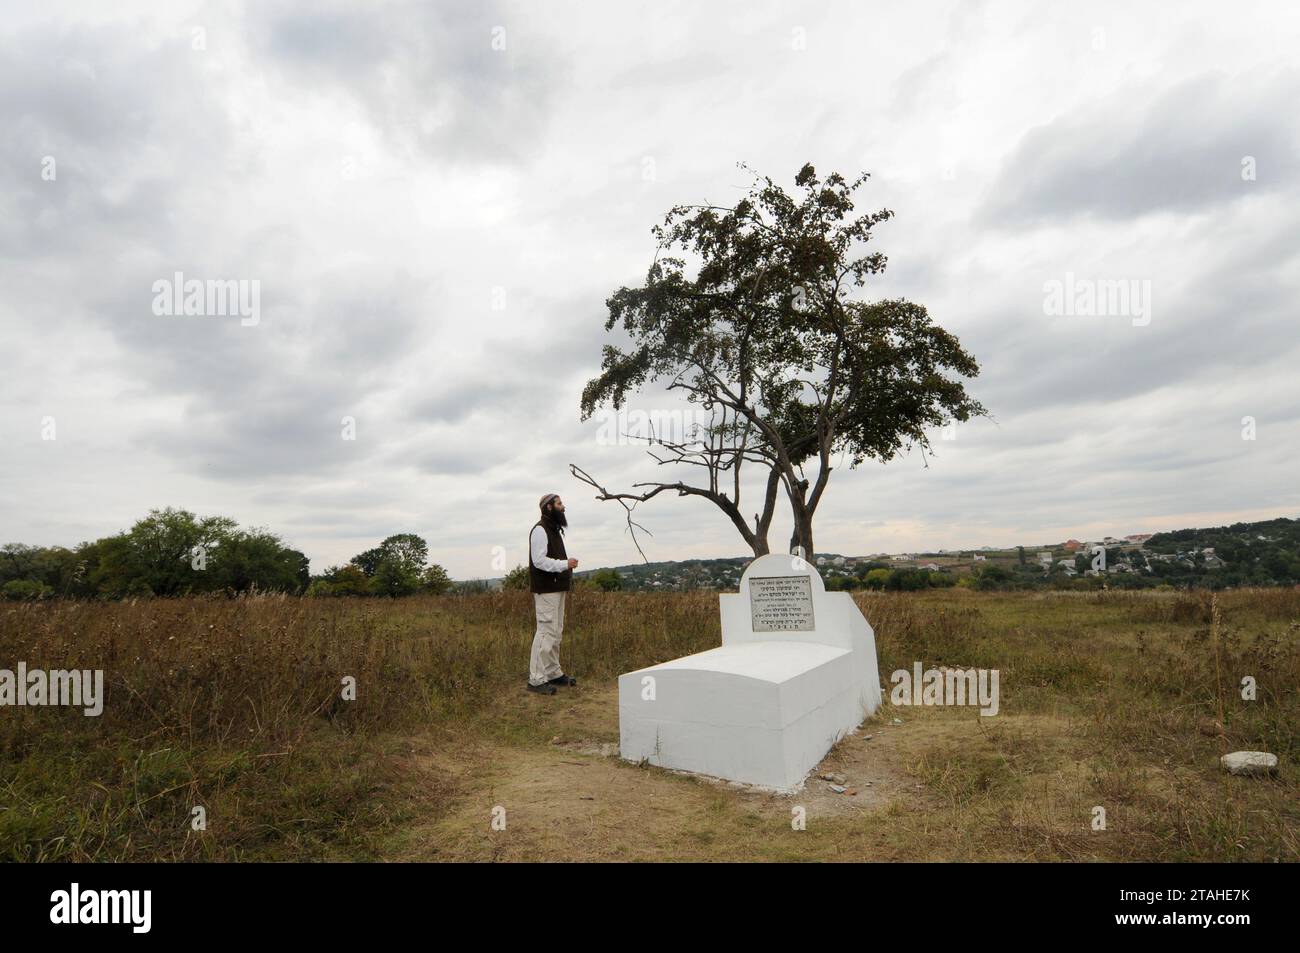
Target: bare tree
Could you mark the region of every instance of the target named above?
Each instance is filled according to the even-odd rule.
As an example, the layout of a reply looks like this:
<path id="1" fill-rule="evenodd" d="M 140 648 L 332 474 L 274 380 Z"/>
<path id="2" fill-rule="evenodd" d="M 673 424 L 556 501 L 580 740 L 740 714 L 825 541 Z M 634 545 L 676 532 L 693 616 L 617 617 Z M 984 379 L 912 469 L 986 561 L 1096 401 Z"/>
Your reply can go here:
<path id="1" fill-rule="evenodd" d="M 632 518 L 636 506 L 666 492 L 705 499 L 717 506 L 729 519 L 756 556 L 769 553 L 768 535 L 780 489 L 780 475 L 763 452 L 753 424 L 725 406 L 712 407 L 714 420 L 695 432 L 674 437 L 651 430 L 648 434 L 625 434 L 629 439 L 646 441 L 648 455 L 659 467 L 696 466 L 704 471 L 702 486 L 679 480 L 638 482 L 627 492 L 611 492 L 580 467 L 571 463 L 570 471 L 578 479 L 596 489 L 598 500 L 621 502 L 625 510 L 628 528 L 643 560 L 646 556 L 635 536 L 637 530 L 649 532 Z M 759 512 L 755 513 L 751 526 L 742 509 L 742 467 L 745 462 L 755 462 L 766 469 L 766 485 Z"/>

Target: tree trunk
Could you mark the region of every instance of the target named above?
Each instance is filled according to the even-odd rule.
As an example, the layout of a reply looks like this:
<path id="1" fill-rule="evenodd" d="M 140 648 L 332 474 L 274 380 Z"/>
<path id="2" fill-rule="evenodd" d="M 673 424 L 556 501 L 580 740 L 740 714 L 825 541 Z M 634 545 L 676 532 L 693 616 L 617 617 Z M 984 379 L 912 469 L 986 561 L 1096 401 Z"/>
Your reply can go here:
<path id="1" fill-rule="evenodd" d="M 768 538 L 771 523 L 775 510 L 775 506 L 780 486 L 780 471 L 774 466 L 769 472 L 764 498 L 764 507 L 762 513 L 754 516 L 755 528 L 752 537 L 748 539 L 756 557 L 768 554 L 770 550 Z"/>
<path id="2" fill-rule="evenodd" d="M 795 526 L 791 536 L 790 553 L 801 553 L 805 559 L 812 560 L 815 552 L 813 539 L 811 514 L 795 514 Z"/>
<path id="3" fill-rule="evenodd" d="M 794 523 L 790 546 L 791 553 L 801 553 L 804 558 L 811 561 L 815 554 L 812 529 L 813 513 L 807 505 L 806 497 L 808 486 L 807 481 L 799 481 L 794 486 L 794 491 L 790 496 L 791 509 Z"/>

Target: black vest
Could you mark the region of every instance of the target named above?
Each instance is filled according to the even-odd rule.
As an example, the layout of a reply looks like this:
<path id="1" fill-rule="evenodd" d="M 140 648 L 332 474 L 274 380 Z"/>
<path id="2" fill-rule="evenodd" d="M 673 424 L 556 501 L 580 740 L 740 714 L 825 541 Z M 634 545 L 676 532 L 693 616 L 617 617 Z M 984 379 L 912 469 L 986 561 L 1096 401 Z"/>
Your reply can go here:
<path id="1" fill-rule="evenodd" d="M 548 572 L 534 565 L 531 556 L 531 530 L 528 550 L 530 554 L 529 565 L 530 590 L 534 593 L 549 593 L 570 591 L 572 582 L 572 570 L 567 568 L 561 572 Z M 561 532 L 557 527 L 539 521 L 533 528 L 541 525 L 547 536 L 546 556 L 555 559 L 568 560 Z"/>

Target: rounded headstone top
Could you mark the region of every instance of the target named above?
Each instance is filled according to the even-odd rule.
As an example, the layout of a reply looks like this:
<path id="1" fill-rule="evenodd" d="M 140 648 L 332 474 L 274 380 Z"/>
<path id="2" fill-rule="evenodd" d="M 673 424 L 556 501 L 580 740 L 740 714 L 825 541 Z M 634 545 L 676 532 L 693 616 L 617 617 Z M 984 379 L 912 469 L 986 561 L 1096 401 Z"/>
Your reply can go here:
<path id="1" fill-rule="evenodd" d="M 796 575 L 806 575 L 811 577 L 811 585 L 814 592 L 825 592 L 824 583 L 816 567 L 800 556 L 782 553 L 769 553 L 753 560 L 747 567 L 742 575 L 741 584 L 742 592 L 751 576 L 762 577 Z"/>

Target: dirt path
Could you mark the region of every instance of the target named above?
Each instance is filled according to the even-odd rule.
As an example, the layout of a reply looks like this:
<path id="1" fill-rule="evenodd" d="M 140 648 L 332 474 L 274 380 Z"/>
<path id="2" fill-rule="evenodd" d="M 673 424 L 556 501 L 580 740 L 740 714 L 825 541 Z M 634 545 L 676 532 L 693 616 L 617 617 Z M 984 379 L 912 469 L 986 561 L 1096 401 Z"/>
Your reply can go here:
<path id="1" fill-rule="evenodd" d="M 549 703 L 549 744 L 486 744 L 418 754 L 432 770 L 456 777 L 459 796 L 442 819 L 409 833 L 393 860 L 659 860 L 829 859 L 851 845 L 857 859 L 892 857 L 890 829 L 898 818 L 934 810 L 935 801 L 909 773 L 906 763 L 920 733 L 931 741 L 970 731 L 944 719 L 924 728 L 920 723 L 893 725 L 888 716 L 878 716 L 836 746 L 796 795 L 782 796 L 737 784 L 626 763 L 617 757 L 617 698 L 615 684 L 580 689 L 562 699 L 521 699 L 521 704 Z M 821 773 L 841 775 L 846 793 L 834 792 Z M 804 809 L 805 830 L 793 830 L 794 808 Z"/>

